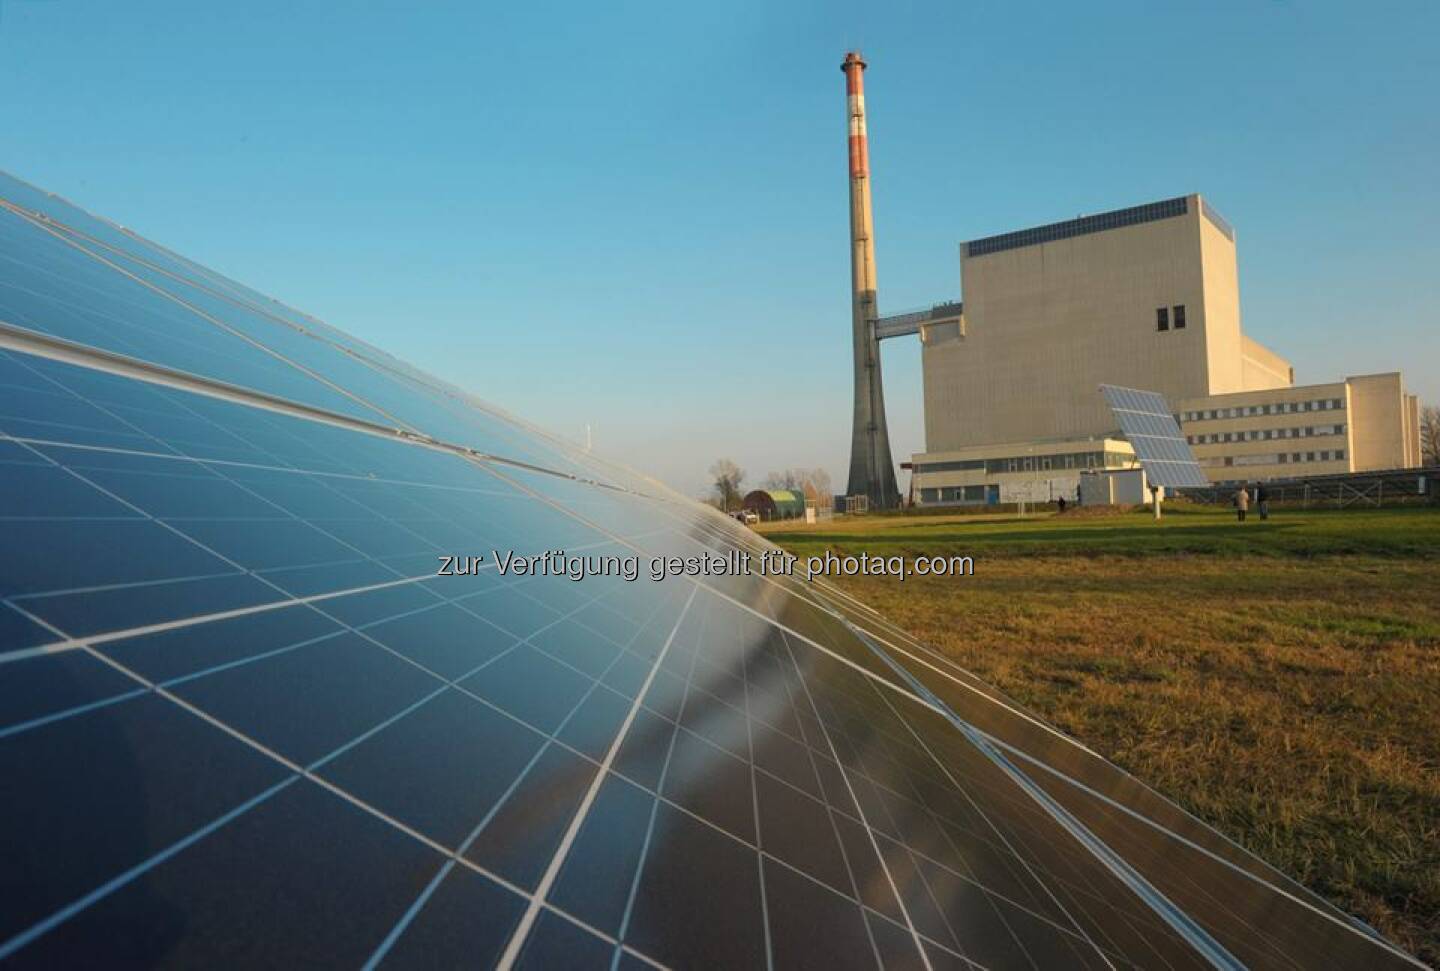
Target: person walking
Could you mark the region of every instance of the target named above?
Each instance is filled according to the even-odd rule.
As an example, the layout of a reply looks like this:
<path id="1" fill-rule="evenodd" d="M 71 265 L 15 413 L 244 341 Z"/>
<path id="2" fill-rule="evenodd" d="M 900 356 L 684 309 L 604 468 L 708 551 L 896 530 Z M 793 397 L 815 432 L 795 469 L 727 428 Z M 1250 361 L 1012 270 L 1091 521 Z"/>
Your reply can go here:
<path id="1" fill-rule="evenodd" d="M 1255 488 L 1255 497 L 1260 520 L 1264 521 L 1268 519 L 1268 502 L 1269 496 L 1268 491 L 1264 483 L 1257 481 Z"/>
<path id="2" fill-rule="evenodd" d="M 1237 512 L 1237 517 L 1239 522 L 1245 522 L 1249 504 L 1250 496 L 1245 484 L 1241 484 L 1237 489 L 1233 496 L 1233 502 Z"/>

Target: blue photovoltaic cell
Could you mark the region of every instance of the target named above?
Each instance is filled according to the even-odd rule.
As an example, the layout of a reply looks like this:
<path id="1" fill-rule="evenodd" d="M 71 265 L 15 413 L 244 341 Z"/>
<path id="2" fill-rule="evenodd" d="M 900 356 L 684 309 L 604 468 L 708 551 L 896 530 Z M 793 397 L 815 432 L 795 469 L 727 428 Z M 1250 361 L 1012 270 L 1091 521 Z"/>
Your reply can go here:
<path id="1" fill-rule="evenodd" d="M 1101 384 L 1101 390 L 1127 440 L 1132 444 L 1150 485 L 1172 488 L 1209 486 L 1210 482 L 1198 464 L 1169 406 L 1161 394 Z"/>
<path id="2" fill-rule="evenodd" d="M 861 967 L 1404 966 L 1411 961 L 1372 932 L 824 583 L 743 575 L 648 579 L 651 558 L 765 551 L 757 535 L 651 481 L 546 437 L 364 343 L 19 181 L 0 183 L 0 701 L 0 823 L 11 851 L 0 871 L 0 962 L 8 967 L 151 966 Z M 637 580 L 499 571 L 491 551 L 635 559 Z M 1120 410 L 1143 461 L 1179 464 L 1163 403 L 1125 396 Z M 447 556 L 472 567 L 438 575 Z M 1168 443 L 1147 461 L 1141 441 Z"/>

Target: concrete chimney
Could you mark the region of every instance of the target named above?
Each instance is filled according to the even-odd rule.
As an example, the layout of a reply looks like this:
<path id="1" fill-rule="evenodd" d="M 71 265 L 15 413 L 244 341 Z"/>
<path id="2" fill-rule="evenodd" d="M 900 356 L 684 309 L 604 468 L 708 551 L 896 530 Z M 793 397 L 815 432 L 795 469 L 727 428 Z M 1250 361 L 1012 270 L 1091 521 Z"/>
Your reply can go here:
<path id="1" fill-rule="evenodd" d="M 878 316 L 867 137 L 863 85 L 863 73 L 867 65 L 858 51 L 850 51 L 841 66 L 846 79 L 849 154 L 852 293 L 852 331 L 854 351 L 854 418 L 847 495 L 867 495 L 872 508 L 894 508 L 899 500 L 885 414 L 879 347 L 874 325 Z"/>

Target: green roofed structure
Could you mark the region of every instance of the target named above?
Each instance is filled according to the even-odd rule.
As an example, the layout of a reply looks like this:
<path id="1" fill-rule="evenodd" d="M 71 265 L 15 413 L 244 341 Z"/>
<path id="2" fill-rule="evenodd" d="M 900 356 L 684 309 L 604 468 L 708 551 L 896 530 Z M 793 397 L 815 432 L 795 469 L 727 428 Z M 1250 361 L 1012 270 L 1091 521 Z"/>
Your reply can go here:
<path id="1" fill-rule="evenodd" d="M 754 490 L 745 496 L 743 503 L 744 508 L 755 512 L 764 520 L 799 518 L 805 515 L 805 497 L 802 491 L 795 490 Z"/>

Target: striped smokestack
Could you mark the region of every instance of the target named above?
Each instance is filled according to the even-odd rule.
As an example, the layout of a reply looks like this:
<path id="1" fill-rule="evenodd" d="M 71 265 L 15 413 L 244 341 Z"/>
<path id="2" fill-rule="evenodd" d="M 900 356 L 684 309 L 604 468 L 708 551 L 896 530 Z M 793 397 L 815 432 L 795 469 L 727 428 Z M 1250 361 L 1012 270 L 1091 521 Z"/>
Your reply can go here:
<path id="1" fill-rule="evenodd" d="M 874 327 L 877 316 L 876 283 L 863 74 L 867 65 L 858 51 L 850 51 L 841 66 L 846 78 L 850 191 L 852 295 L 852 331 L 854 344 L 855 392 L 852 449 L 847 495 L 868 495 L 871 506 L 890 509 L 899 502 L 884 407 L 878 343 Z"/>

